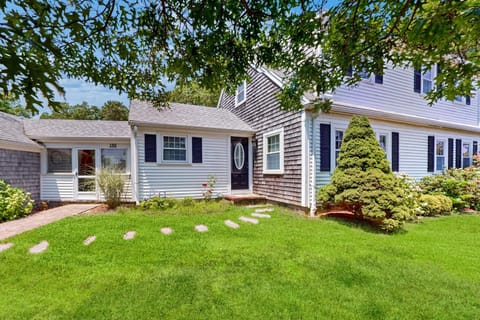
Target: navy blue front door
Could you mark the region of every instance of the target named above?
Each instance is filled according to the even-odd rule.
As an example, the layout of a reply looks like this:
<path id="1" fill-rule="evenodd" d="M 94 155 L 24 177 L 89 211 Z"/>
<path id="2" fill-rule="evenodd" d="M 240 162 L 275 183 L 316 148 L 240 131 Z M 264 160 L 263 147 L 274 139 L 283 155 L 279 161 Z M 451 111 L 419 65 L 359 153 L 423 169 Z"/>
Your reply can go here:
<path id="1" fill-rule="evenodd" d="M 231 186 L 232 190 L 249 189 L 249 185 L 248 148 L 248 138 L 236 137 L 231 137 Z"/>

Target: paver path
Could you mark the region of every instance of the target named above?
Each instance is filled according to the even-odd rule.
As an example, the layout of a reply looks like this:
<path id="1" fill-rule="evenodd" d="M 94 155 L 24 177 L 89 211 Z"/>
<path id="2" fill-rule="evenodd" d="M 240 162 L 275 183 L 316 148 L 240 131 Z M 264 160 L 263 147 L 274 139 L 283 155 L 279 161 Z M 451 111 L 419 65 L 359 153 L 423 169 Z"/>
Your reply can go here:
<path id="1" fill-rule="evenodd" d="M 123 239 L 126 240 L 130 240 L 134 239 L 134 238 L 136 234 L 136 232 L 134 231 L 128 231 L 128 232 L 124 234 Z"/>
<path id="2" fill-rule="evenodd" d="M 162 234 L 169 235 L 172 233 L 173 233 L 173 229 L 172 229 L 168 227 L 163 227 L 165 228 L 161 228 L 160 230 Z"/>
<path id="3" fill-rule="evenodd" d="M 251 216 L 258 218 L 270 218 L 272 217 L 268 214 L 256 213 L 252 213 Z"/>
<path id="4" fill-rule="evenodd" d="M 2 223 L 0 225 L 0 240 L 3 240 L 19 234 L 62 219 L 66 217 L 82 213 L 98 206 L 98 204 L 71 204 L 39 212 L 21 219 Z"/>
<path id="5" fill-rule="evenodd" d="M 86 238 L 83 242 L 83 244 L 87 246 L 94 242 L 96 240 L 96 236 L 90 236 Z"/>
<path id="6" fill-rule="evenodd" d="M 234 229 L 238 229 L 240 227 L 239 224 L 236 223 L 230 220 L 225 220 L 224 222 L 226 226 L 227 226 Z"/>
<path id="7" fill-rule="evenodd" d="M 38 244 L 34 246 L 29 249 L 29 253 L 34 254 L 42 253 L 44 251 L 48 248 L 49 244 L 47 241 L 43 240 Z"/>
<path id="8" fill-rule="evenodd" d="M 257 224 L 260 222 L 257 219 L 241 216 L 240 215 L 239 220 L 240 220 L 244 222 L 250 223 L 253 224 Z"/>
<path id="9" fill-rule="evenodd" d="M 197 225 L 196 227 L 195 225 L 195 230 L 198 232 L 206 232 L 208 231 L 208 227 L 204 225 Z"/>

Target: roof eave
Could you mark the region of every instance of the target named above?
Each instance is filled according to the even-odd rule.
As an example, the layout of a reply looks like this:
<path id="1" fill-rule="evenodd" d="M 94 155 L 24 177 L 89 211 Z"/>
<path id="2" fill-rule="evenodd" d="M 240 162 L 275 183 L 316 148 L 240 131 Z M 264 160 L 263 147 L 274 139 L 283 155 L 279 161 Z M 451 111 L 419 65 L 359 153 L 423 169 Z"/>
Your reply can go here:
<path id="1" fill-rule="evenodd" d="M 251 134 L 255 133 L 255 130 L 251 128 L 249 129 L 241 129 L 219 128 L 210 127 L 196 126 L 179 125 L 169 124 L 163 124 L 152 122 L 129 120 L 129 124 L 132 126 L 137 125 L 137 126 L 156 127 L 167 128 L 167 129 L 198 130 L 222 132 L 234 133 Z"/>

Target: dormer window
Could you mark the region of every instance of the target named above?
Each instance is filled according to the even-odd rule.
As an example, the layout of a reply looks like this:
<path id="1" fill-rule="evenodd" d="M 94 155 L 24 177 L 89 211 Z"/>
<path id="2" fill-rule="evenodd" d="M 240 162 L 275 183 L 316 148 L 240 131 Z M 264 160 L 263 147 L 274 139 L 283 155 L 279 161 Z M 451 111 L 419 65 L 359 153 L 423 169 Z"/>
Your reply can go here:
<path id="1" fill-rule="evenodd" d="M 236 107 L 240 106 L 242 104 L 246 101 L 247 97 L 247 85 L 245 79 L 242 84 L 237 87 L 236 94 L 236 99 L 235 103 Z"/>

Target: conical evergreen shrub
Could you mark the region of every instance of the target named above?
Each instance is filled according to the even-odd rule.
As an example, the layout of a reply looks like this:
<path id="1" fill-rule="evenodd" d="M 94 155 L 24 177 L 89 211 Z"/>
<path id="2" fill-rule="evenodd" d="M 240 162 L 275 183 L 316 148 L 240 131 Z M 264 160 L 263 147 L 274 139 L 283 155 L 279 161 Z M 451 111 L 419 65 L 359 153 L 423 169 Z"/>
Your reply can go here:
<path id="1" fill-rule="evenodd" d="M 357 215 L 362 217 L 381 221 L 384 229 L 391 231 L 401 226 L 402 222 L 413 215 L 413 209 L 406 206 L 404 200 L 405 192 L 400 180 L 392 172 L 384 151 L 379 144 L 367 118 L 363 116 L 354 116 L 346 130 L 337 161 L 338 163 L 329 184 L 320 189 L 317 196 L 318 203 L 322 208 L 330 204 L 336 204 L 353 211 Z"/>

